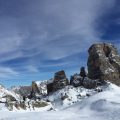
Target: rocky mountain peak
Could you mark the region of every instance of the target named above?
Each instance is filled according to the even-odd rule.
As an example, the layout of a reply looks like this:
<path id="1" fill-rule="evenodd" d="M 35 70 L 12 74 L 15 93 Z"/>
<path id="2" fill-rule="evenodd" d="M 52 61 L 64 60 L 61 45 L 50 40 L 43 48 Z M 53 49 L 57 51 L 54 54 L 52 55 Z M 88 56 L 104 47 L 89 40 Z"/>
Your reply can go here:
<path id="1" fill-rule="evenodd" d="M 87 62 L 88 68 L 88 76 L 92 79 L 100 79 L 101 81 L 105 80 L 109 80 L 115 84 L 118 85 L 120 85 L 120 57 L 116 48 L 111 44 L 103 43 L 99 43 L 101 44 L 94 44 L 90 47 L 88 51 L 89 53 L 88 64 Z"/>

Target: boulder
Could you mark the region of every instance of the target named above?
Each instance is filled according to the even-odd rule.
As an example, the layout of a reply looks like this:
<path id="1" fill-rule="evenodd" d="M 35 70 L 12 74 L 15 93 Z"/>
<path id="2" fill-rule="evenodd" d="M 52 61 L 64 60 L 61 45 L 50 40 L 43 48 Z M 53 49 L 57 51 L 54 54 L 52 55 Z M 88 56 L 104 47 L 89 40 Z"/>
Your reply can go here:
<path id="1" fill-rule="evenodd" d="M 99 79 L 100 81 L 100 82 L 104 83 L 104 80 L 108 80 L 113 83 L 117 85 L 120 85 L 120 57 L 116 48 L 111 44 L 103 43 L 99 43 L 101 44 L 94 44 L 90 47 L 88 51 L 89 53 L 88 64 L 87 62 L 88 68 L 88 74 L 89 78 L 94 79 Z"/>

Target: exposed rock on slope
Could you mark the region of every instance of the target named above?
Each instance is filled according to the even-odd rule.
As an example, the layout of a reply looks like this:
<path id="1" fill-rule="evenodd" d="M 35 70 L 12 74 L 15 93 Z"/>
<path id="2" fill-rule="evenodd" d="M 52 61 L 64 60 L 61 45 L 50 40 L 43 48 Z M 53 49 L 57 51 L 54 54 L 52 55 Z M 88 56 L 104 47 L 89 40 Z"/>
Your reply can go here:
<path id="1" fill-rule="evenodd" d="M 61 71 L 56 72 L 54 76 L 53 87 L 54 92 L 55 91 L 59 89 L 64 88 L 67 84 L 68 86 L 68 82 L 69 83 L 65 73 L 62 69 Z"/>
<path id="2" fill-rule="evenodd" d="M 90 47 L 88 51 L 89 53 L 88 64 L 87 62 L 88 66 L 88 76 L 92 79 L 100 79 L 101 81 L 105 80 L 109 80 L 115 84 L 118 85 L 120 85 L 120 57 L 117 50 L 113 45 L 109 44 L 108 44 L 102 43 L 104 44 L 94 44 Z"/>
<path id="3" fill-rule="evenodd" d="M 51 80 L 38 81 L 36 81 L 36 82 L 39 92 L 40 95 L 47 95 L 49 92 L 48 85 L 52 83 L 53 83 L 53 79 L 49 79 Z M 54 89 L 52 87 L 51 85 L 51 89 Z"/>
<path id="4" fill-rule="evenodd" d="M 93 80 L 87 77 L 82 78 L 84 77 L 82 77 L 78 74 L 73 74 L 75 75 L 71 76 L 70 83 L 72 85 L 75 87 L 83 86 L 85 88 L 89 89 L 93 89 L 97 87 L 99 83 L 99 81 L 97 80 Z"/>
<path id="5" fill-rule="evenodd" d="M 38 93 L 40 95 L 46 95 L 50 93 L 59 90 L 57 89 L 62 89 L 63 88 L 67 85 L 68 85 L 69 82 L 64 71 L 62 70 L 57 72 L 56 72 L 53 79 L 48 80 L 44 81 L 36 81 L 35 83 L 35 80 L 32 84 L 32 89 L 33 93 L 36 93 L 34 94 Z"/>
<path id="6" fill-rule="evenodd" d="M 37 95 L 35 94 L 40 94 L 40 92 L 37 84 L 34 80 L 32 83 L 32 86 L 31 97 L 35 97 Z"/>

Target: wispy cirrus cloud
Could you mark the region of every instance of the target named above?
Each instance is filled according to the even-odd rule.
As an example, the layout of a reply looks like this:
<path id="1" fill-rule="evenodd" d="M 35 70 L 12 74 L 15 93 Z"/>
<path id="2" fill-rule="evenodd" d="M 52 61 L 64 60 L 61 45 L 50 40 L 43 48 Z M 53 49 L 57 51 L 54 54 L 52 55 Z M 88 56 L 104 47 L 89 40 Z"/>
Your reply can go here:
<path id="1" fill-rule="evenodd" d="M 86 0 L 50 0 L 52 1 L 46 0 L 42 1 L 38 0 L 23 0 L 19 1 L 13 0 L 11 1 L 8 0 L 4 1 L 0 1 L 0 42 L 0 58 L 1 56 L 0 65 L 2 66 L 9 67 L 21 73 L 21 71 L 25 73 L 31 71 L 32 73 L 42 71 L 41 69 L 46 69 L 46 71 L 58 68 L 61 69 L 64 65 L 68 67 L 72 66 L 70 69 L 72 69 L 73 65 L 74 64 L 79 67 L 84 60 L 80 58 L 86 54 L 87 54 L 87 50 L 89 46 L 93 43 L 100 41 L 101 37 L 104 33 L 101 28 L 101 23 L 103 16 L 107 16 L 110 12 L 110 10 L 114 8 L 117 0 L 90 0 L 92 1 Z M 74 56 L 77 59 L 73 59 Z M 84 59 L 87 55 L 83 57 Z"/>
<path id="2" fill-rule="evenodd" d="M 6 79 L 20 75 L 19 74 L 19 73 L 12 69 L 7 67 L 0 67 L 0 79 L 5 78 L 3 79 L 7 78 Z"/>

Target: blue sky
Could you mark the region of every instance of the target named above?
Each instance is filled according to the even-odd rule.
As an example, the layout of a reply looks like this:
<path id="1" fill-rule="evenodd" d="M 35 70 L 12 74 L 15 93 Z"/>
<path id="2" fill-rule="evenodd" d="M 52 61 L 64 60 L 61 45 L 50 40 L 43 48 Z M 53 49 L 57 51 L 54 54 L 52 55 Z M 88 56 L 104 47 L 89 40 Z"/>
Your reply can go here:
<path id="1" fill-rule="evenodd" d="M 55 72 L 59 70 L 64 69 L 68 76 L 73 73 L 78 72 L 81 66 L 86 66 L 88 54 L 87 50 L 93 43 L 106 42 L 114 43 L 120 52 L 120 7 L 120 0 L 0 0 L 0 83 L 8 87 L 15 85 L 30 85 L 32 80 L 42 80 L 52 78 Z"/>

